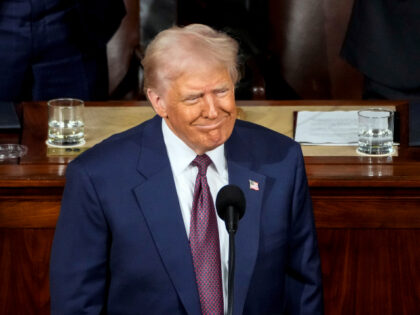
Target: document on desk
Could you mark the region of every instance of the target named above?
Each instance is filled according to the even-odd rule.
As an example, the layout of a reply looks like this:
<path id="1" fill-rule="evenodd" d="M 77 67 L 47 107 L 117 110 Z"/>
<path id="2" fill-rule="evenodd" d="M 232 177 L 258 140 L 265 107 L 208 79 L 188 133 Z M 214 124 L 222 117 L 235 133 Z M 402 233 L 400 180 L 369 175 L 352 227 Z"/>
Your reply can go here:
<path id="1" fill-rule="evenodd" d="M 336 146 L 341 145 L 358 145 L 358 116 L 357 111 L 299 111 L 297 115 L 295 135 L 295 140 L 300 143 L 306 145 L 332 145 Z"/>

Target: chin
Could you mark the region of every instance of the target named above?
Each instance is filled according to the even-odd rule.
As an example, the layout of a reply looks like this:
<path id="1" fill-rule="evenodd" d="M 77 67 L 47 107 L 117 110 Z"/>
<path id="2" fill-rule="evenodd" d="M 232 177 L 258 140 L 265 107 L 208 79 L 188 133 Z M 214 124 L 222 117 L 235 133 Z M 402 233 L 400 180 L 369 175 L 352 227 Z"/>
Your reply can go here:
<path id="1" fill-rule="evenodd" d="M 210 141 L 207 143 L 209 144 L 208 147 L 210 149 L 206 150 L 208 151 L 212 150 L 221 145 L 225 143 L 227 139 L 228 138 L 224 139 L 226 138 L 221 138 L 221 139 Z"/>
<path id="2" fill-rule="evenodd" d="M 204 145 L 200 146 L 205 152 L 210 151 L 225 143 L 227 141 L 231 134 L 231 132 L 226 135 L 226 132 L 221 132 L 219 131 L 214 134 L 213 135 L 209 134 L 204 135 L 204 137 L 200 139 L 203 141 L 196 141 L 196 143 L 200 143 L 200 142 Z"/>

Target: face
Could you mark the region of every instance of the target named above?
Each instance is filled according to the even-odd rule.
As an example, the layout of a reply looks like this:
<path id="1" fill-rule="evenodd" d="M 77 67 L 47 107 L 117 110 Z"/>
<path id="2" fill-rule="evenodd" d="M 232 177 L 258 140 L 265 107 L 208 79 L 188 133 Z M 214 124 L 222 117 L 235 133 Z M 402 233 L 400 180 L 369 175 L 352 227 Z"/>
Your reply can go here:
<path id="1" fill-rule="evenodd" d="M 164 118 L 170 129 L 192 149 L 199 155 L 211 150 L 224 143 L 231 135 L 234 125 L 236 117 L 236 110 L 234 92 L 234 85 L 226 68 L 215 67 L 210 64 L 196 63 L 190 68 L 194 69 L 185 73 L 170 83 L 167 89 L 161 95 L 156 92 L 149 89 L 147 92 L 149 99 L 158 115 Z"/>

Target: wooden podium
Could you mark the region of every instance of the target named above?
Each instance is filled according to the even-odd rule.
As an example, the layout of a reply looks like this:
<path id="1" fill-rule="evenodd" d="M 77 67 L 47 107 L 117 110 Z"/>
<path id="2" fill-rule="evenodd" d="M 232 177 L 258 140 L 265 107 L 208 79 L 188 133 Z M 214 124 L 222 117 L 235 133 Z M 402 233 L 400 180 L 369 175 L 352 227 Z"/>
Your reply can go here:
<path id="1" fill-rule="evenodd" d="M 408 108 L 405 102 L 383 101 L 238 101 L 244 119 L 265 123 L 264 117 L 270 116 L 269 126 L 292 136 L 293 131 L 290 113 L 301 109 L 322 108 L 327 110 L 379 106 L 395 106 L 400 120 L 400 144 L 397 156 L 379 157 L 370 157 L 345 153 L 333 156 L 320 147 L 314 152 L 304 148 L 307 175 L 313 202 L 323 271 L 325 314 L 415 314 L 420 313 L 420 229 L 420 147 L 408 147 Z M 47 129 L 47 112 L 46 103 L 22 103 L 23 128 L 20 133 L 0 133 L 0 142 L 19 142 L 28 146 L 28 153 L 24 158 L 0 162 L 0 280 L 0 314 L 49 314 L 49 288 L 48 271 L 50 250 L 65 180 L 66 164 L 77 156 L 78 152 L 61 153 L 50 149 L 45 145 Z M 135 124 L 153 114 L 145 102 L 87 103 L 87 111 L 99 117 L 107 110 L 99 111 L 101 107 L 117 113 L 123 110 L 147 113 L 143 116 L 131 117 L 129 124 Z M 117 125 L 105 132 L 116 132 L 128 127 L 115 118 Z M 278 119 L 266 112 L 282 112 Z M 88 138 L 87 145 L 94 145 Z M 93 129 L 91 136 L 98 135 Z"/>

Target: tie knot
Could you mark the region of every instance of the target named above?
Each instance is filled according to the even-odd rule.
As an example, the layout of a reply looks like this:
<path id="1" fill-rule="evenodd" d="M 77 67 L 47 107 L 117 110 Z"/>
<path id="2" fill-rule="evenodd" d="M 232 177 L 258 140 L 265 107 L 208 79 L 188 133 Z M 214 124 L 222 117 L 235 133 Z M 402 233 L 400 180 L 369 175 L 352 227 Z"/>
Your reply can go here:
<path id="1" fill-rule="evenodd" d="M 208 167 L 212 162 L 210 158 L 205 154 L 201 155 L 197 155 L 195 159 L 193 160 L 192 164 L 198 167 L 199 174 L 202 176 L 205 176 Z"/>

